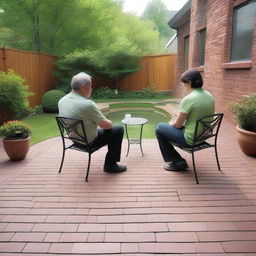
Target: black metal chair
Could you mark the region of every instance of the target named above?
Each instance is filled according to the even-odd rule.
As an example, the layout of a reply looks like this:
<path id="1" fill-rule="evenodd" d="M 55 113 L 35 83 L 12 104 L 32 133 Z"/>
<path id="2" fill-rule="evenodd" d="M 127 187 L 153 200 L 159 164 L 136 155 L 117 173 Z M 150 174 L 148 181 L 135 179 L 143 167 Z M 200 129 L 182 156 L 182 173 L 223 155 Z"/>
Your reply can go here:
<path id="1" fill-rule="evenodd" d="M 91 159 L 91 154 L 98 150 L 100 146 L 96 147 L 92 147 L 88 142 L 83 122 L 82 120 L 73 118 L 69 118 L 57 116 L 56 119 L 61 135 L 63 145 L 63 149 L 62 158 L 59 170 L 59 173 L 61 173 L 65 155 L 65 151 L 68 149 L 71 149 L 79 151 L 88 153 L 89 155 L 87 170 L 85 181 L 89 182 L 88 181 Z M 67 141 L 71 141 L 71 145 L 67 145 Z"/>
<path id="2" fill-rule="evenodd" d="M 197 185 L 199 182 L 197 174 L 195 165 L 194 152 L 202 150 L 209 148 L 214 147 L 215 151 L 215 155 L 219 171 L 222 172 L 220 168 L 219 159 L 218 161 L 217 144 L 217 139 L 219 130 L 224 114 L 222 113 L 217 113 L 219 114 L 209 115 L 201 118 L 197 120 L 195 128 L 194 138 L 193 139 L 193 143 L 191 147 L 184 147 L 178 144 L 174 143 L 171 143 L 175 146 L 187 152 L 192 154 L 192 157 L 194 173 Z M 214 138 L 213 144 L 206 141 L 211 138 Z"/>

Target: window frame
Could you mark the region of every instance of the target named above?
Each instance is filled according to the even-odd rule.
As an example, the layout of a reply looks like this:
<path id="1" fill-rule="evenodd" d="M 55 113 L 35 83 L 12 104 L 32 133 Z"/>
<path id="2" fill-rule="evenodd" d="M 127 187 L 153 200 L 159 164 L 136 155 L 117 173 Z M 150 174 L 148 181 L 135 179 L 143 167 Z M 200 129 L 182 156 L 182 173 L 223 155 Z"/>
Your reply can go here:
<path id="1" fill-rule="evenodd" d="M 190 36 L 188 35 L 184 37 L 184 66 L 185 70 L 188 69 L 189 63 L 189 50 Z"/>
<path id="2" fill-rule="evenodd" d="M 233 55 L 237 54 L 234 51 L 235 46 L 233 45 L 237 42 L 236 41 L 234 37 L 234 33 L 236 22 L 237 19 L 235 19 L 236 15 L 236 11 L 252 3 L 255 3 L 256 5 L 256 0 L 248 0 L 250 1 L 245 1 L 235 2 L 233 10 L 232 28 L 231 37 L 230 57 L 229 63 L 250 61 L 252 57 L 253 49 L 253 41 L 255 30 L 255 25 L 254 27 L 255 21 L 254 19 L 252 26 L 251 39 L 251 41 L 250 52 L 248 57 L 237 58 Z"/>
<path id="3" fill-rule="evenodd" d="M 199 66 L 204 66 L 205 62 L 205 57 L 206 41 L 206 37 L 207 31 L 206 27 L 202 29 L 201 28 L 198 32 L 199 40 Z"/>

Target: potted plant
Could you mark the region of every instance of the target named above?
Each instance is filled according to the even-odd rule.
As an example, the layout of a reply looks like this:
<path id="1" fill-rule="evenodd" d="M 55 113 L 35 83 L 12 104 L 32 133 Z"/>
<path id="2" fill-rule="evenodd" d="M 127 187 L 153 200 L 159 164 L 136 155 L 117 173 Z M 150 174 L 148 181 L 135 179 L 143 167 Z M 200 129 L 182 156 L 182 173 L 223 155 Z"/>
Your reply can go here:
<path id="1" fill-rule="evenodd" d="M 29 145 L 31 130 L 29 126 L 25 123 L 21 121 L 13 120 L 14 121 L 9 121 L 0 126 L 0 134 L 2 138 L 3 136 L 3 144 L 5 151 L 11 160 L 18 161 L 16 160 L 21 160 L 25 158 L 29 149 Z"/>
<path id="2" fill-rule="evenodd" d="M 237 122 L 238 122 L 237 130 L 238 140 L 240 146 L 243 152 L 247 155 L 256 157 L 256 93 L 248 96 L 244 96 L 241 103 L 235 103 L 231 104 L 231 110 L 235 113 Z"/>

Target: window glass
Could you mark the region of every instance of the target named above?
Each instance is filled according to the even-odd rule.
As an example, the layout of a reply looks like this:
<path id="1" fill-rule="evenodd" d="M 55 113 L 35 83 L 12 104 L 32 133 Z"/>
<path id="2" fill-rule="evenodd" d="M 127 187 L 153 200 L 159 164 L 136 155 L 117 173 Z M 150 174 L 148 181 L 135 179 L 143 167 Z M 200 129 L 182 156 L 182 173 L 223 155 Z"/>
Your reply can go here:
<path id="1" fill-rule="evenodd" d="M 189 36 L 186 36 L 184 39 L 184 64 L 185 70 L 188 69 L 188 65 L 189 51 Z"/>
<path id="2" fill-rule="evenodd" d="M 253 39 L 253 32 L 254 24 L 256 13 L 256 0 L 253 0 L 248 2 L 244 5 L 239 6 L 234 9 L 233 24 L 232 42 L 231 53 L 231 61 L 246 60 L 252 59 L 251 58 Z"/>
<path id="3" fill-rule="evenodd" d="M 199 33 L 199 48 L 200 46 L 199 51 L 199 62 L 200 66 L 204 65 L 205 57 L 205 51 L 206 35 L 206 29 L 202 29 L 204 30 L 200 30 Z"/>

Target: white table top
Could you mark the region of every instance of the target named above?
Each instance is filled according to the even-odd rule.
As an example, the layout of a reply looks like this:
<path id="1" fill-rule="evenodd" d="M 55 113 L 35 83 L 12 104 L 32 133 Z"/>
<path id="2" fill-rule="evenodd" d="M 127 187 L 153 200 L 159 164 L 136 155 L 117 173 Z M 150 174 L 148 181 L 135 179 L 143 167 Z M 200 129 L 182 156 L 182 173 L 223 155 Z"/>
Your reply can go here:
<path id="1" fill-rule="evenodd" d="M 130 125 L 142 125 L 148 122 L 148 120 L 144 118 L 138 117 L 133 117 L 129 118 L 126 118 L 121 121 L 123 124 Z"/>

